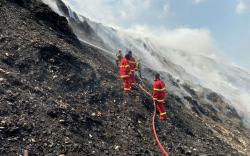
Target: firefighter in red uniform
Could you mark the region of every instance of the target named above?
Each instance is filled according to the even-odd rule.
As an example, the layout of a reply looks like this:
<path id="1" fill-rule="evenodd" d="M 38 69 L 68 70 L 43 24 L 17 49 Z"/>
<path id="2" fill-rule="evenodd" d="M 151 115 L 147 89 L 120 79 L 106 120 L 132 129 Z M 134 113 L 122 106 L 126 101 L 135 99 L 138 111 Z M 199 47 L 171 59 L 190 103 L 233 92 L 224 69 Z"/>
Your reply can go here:
<path id="1" fill-rule="evenodd" d="M 167 94 L 166 89 L 165 83 L 160 79 L 160 74 L 157 73 L 155 76 L 155 78 L 153 86 L 153 99 L 156 105 L 157 109 L 160 114 L 160 120 L 166 120 L 167 118 L 166 110 L 164 106 L 164 101 L 166 100 L 164 100 Z"/>
<path id="2" fill-rule="evenodd" d="M 135 58 L 132 56 L 132 52 L 130 50 L 128 53 L 130 56 L 129 64 L 131 69 L 131 82 L 132 88 L 135 84 L 135 80 L 136 82 L 135 77 L 135 72 L 137 71 L 137 67 Z"/>
<path id="3" fill-rule="evenodd" d="M 131 68 L 129 62 L 130 58 L 131 58 L 129 54 L 126 54 L 125 57 L 123 57 L 120 63 L 120 76 L 123 81 L 124 85 L 124 93 L 130 93 L 131 91 Z"/>

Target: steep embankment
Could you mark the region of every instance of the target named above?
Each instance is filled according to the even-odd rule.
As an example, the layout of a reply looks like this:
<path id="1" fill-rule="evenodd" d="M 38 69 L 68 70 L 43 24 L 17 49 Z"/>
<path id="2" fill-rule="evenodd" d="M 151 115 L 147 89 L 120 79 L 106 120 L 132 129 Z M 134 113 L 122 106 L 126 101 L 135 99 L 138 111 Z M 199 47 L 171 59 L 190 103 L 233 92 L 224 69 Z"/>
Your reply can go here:
<path id="1" fill-rule="evenodd" d="M 55 4 L 53 8 L 65 16 L 71 24 L 70 24 L 76 35 L 80 38 L 98 46 L 103 47 L 97 40 L 101 40 L 107 45 L 115 50 L 119 48 L 125 49 L 130 48 L 136 56 L 142 60 L 143 67 L 142 70 L 143 76 L 151 82 L 155 73 L 151 70 L 159 70 L 165 82 L 167 82 L 169 92 L 177 97 L 180 105 L 187 108 L 189 112 L 199 116 L 202 122 L 204 122 L 215 135 L 228 144 L 239 151 L 246 154 L 249 149 L 250 140 L 249 129 L 246 129 L 243 124 L 245 119 L 239 116 L 236 110 L 232 105 L 227 99 L 229 97 L 224 93 L 229 91 L 224 88 L 224 90 L 220 90 L 219 94 L 210 89 L 205 88 L 197 84 L 197 82 L 205 81 L 187 72 L 186 68 L 177 64 L 176 63 L 176 59 L 179 60 L 185 59 L 186 52 L 184 51 L 174 50 L 175 59 L 171 59 L 171 57 L 165 55 L 173 50 L 166 49 L 167 53 L 159 53 L 159 49 L 150 39 L 139 37 L 134 37 L 134 34 L 127 34 L 106 26 L 101 23 L 97 23 L 73 11 L 70 7 L 65 5 L 61 0 L 54 0 Z M 217 64 L 211 59 L 203 57 L 198 60 L 203 60 L 204 66 L 208 66 L 215 65 L 212 69 L 219 70 L 223 73 L 227 71 L 232 74 L 231 70 L 235 68 L 229 65 L 227 69 Z M 239 80 L 239 78 L 232 78 L 240 84 L 244 84 L 244 82 Z M 80 27 L 75 27 L 74 22 L 83 25 Z M 108 50 L 107 53 L 113 53 L 112 51 Z M 241 74 L 242 77 L 246 78 L 248 77 Z M 183 55 L 178 56 L 178 53 L 182 53 Z M 226 79 L 222 83 L 228 82 Z M 176 77 L 181 80 L 176 80 Z M 208 84 L 214 81 L 213 79 Z M 237 98 L 237 95 L 232 97 Z M 87 35 L 81 35 L 82 33 Z M 220 66 L 220 69 L 216 68 Z"/>
<path id="2" fill-rule="evenodd" d="M 28 149 L 31 155 L 57 155 L 63 153 L 67 155 L 161 155 L 154 143 L 150 127 L 151 114 L 153 109 L 151 100 L 141 92 L 135 92 L 130 103 L 125 103 L 123 97 L 121 83 L 117 74 L 117 70 L 98 50 L 85 45 L 81 45 L 69 27 L 65 18 L 57 15 L 47 6 L 36 0 L 0 0 L 0 108 L 0 155 L 20 155 L 24 149 Z M 187 154 L 192 155 L 199 154 L 224 155 L 228 154 L 239 155 L 230 145 L 219 139 L 209 127 L 182 105 L 178 96 L 170 95 L 167 102 L 172 125 L 165 122 L 156 123 L 163 144 L 172 148 L 177 155 Z"/>

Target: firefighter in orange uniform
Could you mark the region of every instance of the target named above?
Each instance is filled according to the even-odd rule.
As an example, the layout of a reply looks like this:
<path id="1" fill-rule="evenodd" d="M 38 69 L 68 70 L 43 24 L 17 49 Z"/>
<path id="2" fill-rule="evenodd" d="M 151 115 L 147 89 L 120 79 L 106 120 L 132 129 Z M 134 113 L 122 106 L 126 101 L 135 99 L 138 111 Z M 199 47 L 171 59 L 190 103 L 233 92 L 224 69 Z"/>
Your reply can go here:
<path id="1" fill-rule="evenodd" d="M 164 104 L 165 98 L 167 94 L 166 89 L 165 83 L 160 79 L 160 74 L 157 73 L 155 76 L 155 78 L 153 86 L 153 99 L 156 105 L 157 109 L 160 114 L 160 120 L 166 120 L 167 118 L 166 110 Z"/>
<path id="2" fill-rule="evenodd" d="M 124 85 L 124 93 L 130 93 L 131 91 L 131 68 L 129 62 L 130 58 L 131 58 L 129 54 L 126 54 L 125 57 L 123 57 L 120 63 L 120 76 L 123 81 Z"/>
<path id="3" fill-rule="evenodd" d="M 131 82 L 132 88 L 135 84 L 135 80 L 136 82 L 135 77 L 135 73 L 137 70 L 137 66 L 135 58 L 132 56 L 132 52 L 130 50 L 128 53 L 130 56 L 129 65 L 130 63 L 131 73 Z"/>

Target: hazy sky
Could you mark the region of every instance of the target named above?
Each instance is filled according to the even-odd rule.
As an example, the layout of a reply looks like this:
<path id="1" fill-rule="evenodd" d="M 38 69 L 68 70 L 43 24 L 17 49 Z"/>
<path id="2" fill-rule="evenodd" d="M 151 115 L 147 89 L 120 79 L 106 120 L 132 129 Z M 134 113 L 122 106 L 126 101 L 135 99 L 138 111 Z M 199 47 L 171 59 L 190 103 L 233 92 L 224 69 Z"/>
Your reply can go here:
<path id="1" fill-rule="evenodd" d="M 90 0 L 63 0 L 67 3 L 75 10 L 87 17 L 93 20 L 104 23 L 108 25 L 115 26 L 125 29 L 134 29 L 140 31 L 155 32 L 153 33 L 169 32 L 165 35 L 171 35 L 176 38 L 181 38 L 183 43 L 187 40 L 193 40 L 193 46 L 199 46 L 201 47 L 205 45 L 204 50 L 209 45 L 213 44 L 220 51 L 239 66 L 241 66 L 250 71 L 250 0 Z M 203 38 L 207 39 L 200 44 L 199 39 Z M 197 49 L 202 50 L 202 47 Z M 195 43 L 197 40 L 197 45 Z"/>

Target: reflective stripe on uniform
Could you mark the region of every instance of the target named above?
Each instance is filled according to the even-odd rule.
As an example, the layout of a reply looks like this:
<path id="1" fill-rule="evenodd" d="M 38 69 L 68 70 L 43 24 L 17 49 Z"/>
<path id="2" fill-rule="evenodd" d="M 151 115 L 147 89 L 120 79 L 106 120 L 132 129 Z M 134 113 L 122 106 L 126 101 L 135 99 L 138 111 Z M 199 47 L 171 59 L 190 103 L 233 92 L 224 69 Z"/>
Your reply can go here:
<path id="1" fill-rule="evenodd" d="M 129 63 L 137 64 L 136 63 L 135 61 L 129 61 Z"/>
<path id="2" fill-rule="evenodd" d="M 164 102 L 164 98 L 163 100 L 159 100 L 155 98 L 152 99 L 158 102 Z"/>
<path id="3" fill-rule="evenodd" d="M 160 116 L 166 115 L 166 112 L 162 112 L 164 113 L 160 113 Z"/>
<path id="4" fill-rule="evenodd" d="M 123 75 L 119 76 L 122 78 L 131 77 L 129 75 Z"/>
<path id="5" fill-rule="evenodd" d="M 158 98 L 154 98 L 152 99 L 158 102 L 164 102 L 164 99 L 160 100 L 156 99 Z"/>
<path id="6" fill-rule="evenodd" d="M 130 66 L 128 65 L 121 65 L 120 68 L 128 68 Z"/>
<path id="7" fill-rule="evenodd" d="M 166 90 L 165 86 L 164 88 L 160 89 L 156 88 L 154 88 L 154 91 L 158 91 L 161 92 Z"/>
<path id="8" fill-rule="evenodd" d="M 155 100 L 158 102 L 164 102 L 164 100 Z"/>
<path id="9" fill-rule="evenodd" d="M 125 91 L 127 91 L 131 90 L 131 88 L 124 88 Z"/>

